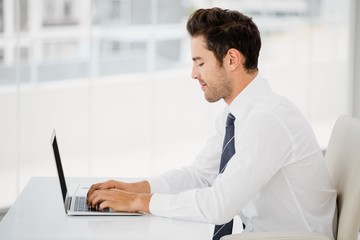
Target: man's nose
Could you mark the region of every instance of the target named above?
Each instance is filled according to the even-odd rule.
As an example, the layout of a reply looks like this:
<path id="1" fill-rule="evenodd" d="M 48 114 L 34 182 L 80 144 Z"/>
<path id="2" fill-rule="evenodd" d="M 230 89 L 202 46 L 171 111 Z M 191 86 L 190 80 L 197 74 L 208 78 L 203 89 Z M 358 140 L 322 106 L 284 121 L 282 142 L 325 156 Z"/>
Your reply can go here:
<path id="1" fill-rule="evenodd" d="M 192 70 L 191 77 L 196 80 L 200 79 L 199 78 L 199 74 L 195 67 L 193 67 Z"/>

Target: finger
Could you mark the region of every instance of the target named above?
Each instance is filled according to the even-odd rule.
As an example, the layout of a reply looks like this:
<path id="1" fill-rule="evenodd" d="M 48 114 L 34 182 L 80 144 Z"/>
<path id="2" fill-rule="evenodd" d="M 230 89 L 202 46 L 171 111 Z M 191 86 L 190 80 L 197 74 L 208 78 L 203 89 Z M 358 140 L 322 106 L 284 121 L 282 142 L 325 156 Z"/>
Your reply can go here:
<path id="1" fill-rule="evenodd" d="M 107 190 L 99 190 L 95 191 L 94 197 L 92 199 L 93 203 L 92 201 L 93 206 L 98 206 L 99 210 L 102 210 L 106 208 L 110 208 L 115 210 L 118 211 L 122 211 L 124 206 L 123 207 L 121 196 L 121 191 L 114 189 L 109 189 Z"/>
<path id="2" fill-rule="evenodd" d="M 98 185 L 98 189 L 102 190 L 115 188 L 115 181 L 111 180 L 104 182 L 99 186 Z"/>
<path id="3" fill-rule="evenodd" d="M 93 184 L 90 188 L 87 194 L 87 197 L 89 197 L 94 191 L 98 189 L 98 187 L 102 185 L 104 183 L 96 183 L 98 184 Z"/>
<path id="4" fill-rule="evenodd" d="M 88 206 L 92 206 L 93 199 L 94 197 L 94 193 L 93 193 L 87 196 L 87 202 Z"/>
<path id="5" fill-rule="evenodd" d="M 88 198 L 88 205 L 95 209 L 96 205 L 105 200 L 106 196 L 106 194 L 107 190 L 95 190 Z"/>
<path id="6" fill-rule="evenodd" d="M 93 185 L 90 189 L 88 193 L 90 193 L 87 195 L 89 195 L 96 190 L 103 190 L 114 189 L 123 190 L 124 188 L 124 183 L 119 181 L 111 180 L 104 182 Z"/>
<path id="7" fill-rule="evenodd" d="M 110 201 L 104 201 L 100 203 L 99 206 L 99 210 L 102 211 L 106 208 L 108 208 L 112 209 L 112 202 Z"/>
<path id="8" fill-rule="evenodd" d="M 109 181 L 93 184 L 90 188 L 87 194 L 87 198 L 89 199 L 90 195 L 93 194 L 94 191 L 99 190 L 103 190 L 108 189 L 115 188 L 116 184 L 116 181 L 112 180 L 109 180 Z"/>
<path id="9" fill-rule="evenodd" d="M 88 192 L 87 200 L 87 204 L 90 206 L 92 206 L 93 200 L 95 196 L 94 197 L 94 192 L 90 194 Z"/>
<path id="10" fill-rule="evenodd" d="M 100 190 L 115 189 L 119 189 L 121 184 L 120 182 L 114 180 L 110 180 L 105 182 L 104 182 L 100 184 L 100 185 L 96 188 Z"/>
<path id="11" fill-rule="evenodd" d="M 116 202 L 112 200 L 105 200 L 107 201 L 102 201 L 98 206 L 100 211 L 102 211 L 107 208 L 111 209 L 115 211 L 125 211 L 130 212 L 130 211 L 126 206 L 119 202 Z"/>
<path id="12" fill-rule="evenodd" d="M 91 201 L 90 206 L 93 208 L 97 208 L 99 205 L 100 204 L 104 201 L 104 196 L 101 194 L 95 194 L 94 198 Z"/>
<path id="13" fill-rule="evenodd" d="M 90 197 L 89 202 L 88 204 L 92 206 L 94 208 L 96 207 L 105 201 L 107 201 L 113 203 L 117 201 L 116 197 L 116 193 L 113 191 L 119 191 L 117 190 L 111 189 L 108 189 L 104 190 L 96 190 Z"/>

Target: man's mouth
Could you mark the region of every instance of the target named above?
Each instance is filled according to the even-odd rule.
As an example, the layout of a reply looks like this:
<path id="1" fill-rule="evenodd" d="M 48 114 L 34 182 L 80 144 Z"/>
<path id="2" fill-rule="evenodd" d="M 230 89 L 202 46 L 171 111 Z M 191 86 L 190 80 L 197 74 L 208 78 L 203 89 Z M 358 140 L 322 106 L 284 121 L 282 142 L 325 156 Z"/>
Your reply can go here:
<path id="1" fill-rule="evenodd" d="M 207 85 L 207 84 L 203 82 L 199 82 L 202 90 L 204 91 Z"/>

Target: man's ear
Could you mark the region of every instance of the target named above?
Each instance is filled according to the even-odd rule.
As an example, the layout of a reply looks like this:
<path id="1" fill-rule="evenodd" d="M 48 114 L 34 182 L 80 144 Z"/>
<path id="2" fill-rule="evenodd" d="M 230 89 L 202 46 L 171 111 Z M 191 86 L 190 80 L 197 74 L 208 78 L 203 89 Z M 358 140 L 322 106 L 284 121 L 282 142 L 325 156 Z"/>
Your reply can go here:
<path id="1" fill-rule="evenodd" d="M 244 60 L 243 56 L 237 49 L 231 48 L 230 48 L 227 53 L 226 57 L 226 61 L 225 63 L 230 71 L 232 71 L 236 69 L 243 64 Z"/>

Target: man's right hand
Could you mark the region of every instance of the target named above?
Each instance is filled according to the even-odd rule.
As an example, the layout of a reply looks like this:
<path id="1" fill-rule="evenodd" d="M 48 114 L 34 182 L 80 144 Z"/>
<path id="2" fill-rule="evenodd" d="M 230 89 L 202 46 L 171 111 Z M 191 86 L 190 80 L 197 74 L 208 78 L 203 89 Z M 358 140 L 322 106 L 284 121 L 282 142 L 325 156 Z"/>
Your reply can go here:
<path id="1" fill-rule="evenodd" d="M 105 182 L 93 184 L 89 190 L 87 194 L 87 201 L 89 205 L 93 208 L 97 208 L 97 207 L 101 210 L 105 208 L 110 208 L 116 211 L 137 212 L 143 212 L 150 213 L 149 206 L 150 201 L 151 197 L 150 190 L 150 185 L 148 181 L 144 181 L 132 183 L 127 183 L 120 181 L 110 180 Z"/>

